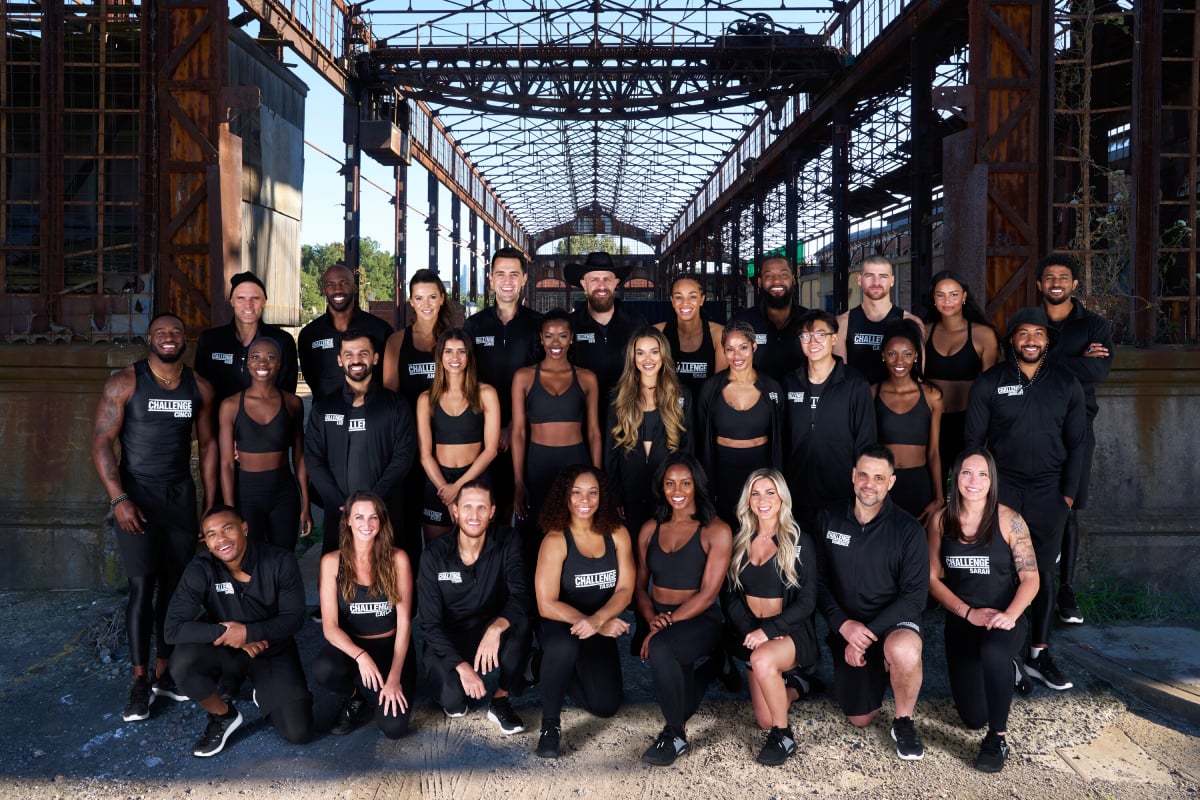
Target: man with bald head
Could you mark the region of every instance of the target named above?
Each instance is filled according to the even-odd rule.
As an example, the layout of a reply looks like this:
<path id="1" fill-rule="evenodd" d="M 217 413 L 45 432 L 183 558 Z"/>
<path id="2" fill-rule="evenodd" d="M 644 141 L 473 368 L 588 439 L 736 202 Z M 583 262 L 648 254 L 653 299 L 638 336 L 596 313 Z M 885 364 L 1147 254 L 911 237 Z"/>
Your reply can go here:
<path id="1" fill-rule="evenodd" d="M 326 311 L 303 328 L 298 338 L 299 362 L 305 380 L 315 399 L 340 390 L 344 382 L 343 372 L 338 363 L 338 336 L 351 328 L 365 332 L 373 340 L 376 352 L 381 352 L 394 328 L 385 320 L 362 309 L 359 304 L 359 284 L 357 276 L 341 260 L 326 269 L 321 277 L 320 290 L 327 303 Z M 375 366 L 374 377 L 382 383 L 382 360 Z"/>

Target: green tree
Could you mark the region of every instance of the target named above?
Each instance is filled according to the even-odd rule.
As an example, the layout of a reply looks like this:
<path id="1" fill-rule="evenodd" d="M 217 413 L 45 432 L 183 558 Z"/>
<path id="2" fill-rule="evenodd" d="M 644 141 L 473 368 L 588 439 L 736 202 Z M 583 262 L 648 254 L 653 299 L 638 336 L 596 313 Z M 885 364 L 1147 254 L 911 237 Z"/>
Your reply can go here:
<path id="1" fill-rule="evenodd" d="M 631 252 L 629 247 L 621 244 L 619 240 L 610 236 L 591 234 L 583 234 L 562 238 L 556 245 L 555 252 L 559 254 L 578 254 L 585 255 L 591 252 L 606 252 L 614 255 L 627 254 Z"/>
<path id="2" fill-rule="evenodd" d="M 344 260 L 345 250 L 343 243 L 337 242 L 323 245 L 303 245 L 301 269 L 301 314 L 303 325 L 325 311 L 325 302 L 320 289 L 320 278 L 324 271 L 339 261 Z M 392 254 L 383 250 L 378 242 L 368 237 L 360 239 L 360 277 L 362 294 L 361 299 L 364 305 L 371 300 L 391 300 L 395 298 L 394 283 L 394 263 Z"/>

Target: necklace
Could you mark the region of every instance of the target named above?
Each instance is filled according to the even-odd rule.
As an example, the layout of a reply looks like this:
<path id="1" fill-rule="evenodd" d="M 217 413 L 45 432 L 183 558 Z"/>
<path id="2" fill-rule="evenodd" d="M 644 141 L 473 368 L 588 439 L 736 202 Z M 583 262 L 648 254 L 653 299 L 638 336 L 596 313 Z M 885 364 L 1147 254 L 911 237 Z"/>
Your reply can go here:
<path id="1" fill-rule="evenodd" d="M 149 361 L 147 361 L 147 365 L 154 376 L 167 387 L 169 387 L 180 379 L 183 370 L 182 367 L 176 376 L 168 378 L 161 375 L 151 367 Z"/>

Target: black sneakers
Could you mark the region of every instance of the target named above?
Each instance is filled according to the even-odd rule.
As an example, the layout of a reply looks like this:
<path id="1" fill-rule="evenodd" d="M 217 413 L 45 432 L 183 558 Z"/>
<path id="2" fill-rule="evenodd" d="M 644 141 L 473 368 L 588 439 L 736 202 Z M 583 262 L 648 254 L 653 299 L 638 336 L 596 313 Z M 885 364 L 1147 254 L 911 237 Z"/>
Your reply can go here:
<path id="1" fill-rule="evenodd" d="M 768 733 L 766 741 L 757 758 L 757 763 L 768 766 L 779 766 L 785 763 L 787 759 L 796 752 L 796 745 L 791 728 L 784 728 L 772 727 Z"/>
<path id="2" fill-rule="evenodd" d="M 561 754 L 561 727 L 556 725 L 542 727 L 535 753 L 538 757 L 545 758 L 558 758 Z"/>
<path id="3" fill-rule="evenodd" d="M 365 699 L 356 694 L 344 701 L 338 713 L 336 722 L 329 732 L 333 735 L 346 735 L 358 728 L 364 720 L 364 712 L 368 710 Z"/>
<path id="4" fill-rule="evenodd" d="M 150 714 L 149 707 L 152 700 L 152 687 L 148 676 L 136 676 L 131 687 L 128 701 L 123 712 L 123 720 L 127 722 L 144 720 L 148 719 Z"/>
<path id="5" fill-rule="evenodd" d="M 891 730 L 891 736 L 896 743 L 897 756 L 903 760 L 921 760 L 924 756 L 924 748 L 911 717 L 899 717 L 894 720 Z"/>
<path id="6" fill-rule="evenodd" d="M 689 746 L 685 738 L 680 734 L 675 733 L 669 725 L 664 727 L 654 744 L 643 753 L 642 758 L 646 763 L 657 766 L 669 766 L 680 756 L 689 752 Z"/>
<path id="7" fill-rule="evenodd" d="M 165 672 L 154 680 L 152 687 L 153 694 L 157 697 L 164 697 L 178 702 L 182 702 L 189 699 L 180 692 L 174 680 L 169 672 Z"/>
<path id="8" fill-rule="evenodd" d="M 1084 619 L 1071 586 L 1064 584 L 1059 589 L 1057 601 L 1060 619 L 1063 623 L 1072 624 L 1083 624 Z"/>
<path id="9" fill-rule="evenodd" d="M 1001 771 L 1010 751 L 1005 737 L 999 735 L 989 730 L 981 745 L 979 753 L 975 761 L 975 768 L 981 771 L 991 773 L 996 773 Z"/>
<path id="10" fill-rule="evenodd" d="M 508 696 L 498 697 L 494 696 L 491 700 L 487 716 L 489 720 L 497 723 L 502 733 L 510 735 L 522 732 L 526 729 L 523 720 L 515 713 Z"/>
<path id="11" fill-rule="evenodd" d="M 446 717 L 451 719 L 460 718 L 466 715 L 469 709 L 465 703 L 461 708 L 456 709 L 442 708 Z"/>
<path id="12" fill-rule="evenodd" d="M 1038 680 L 1048 688 L 1060 691 L 1072 688 L 1073 684 L 1059 669 L 1053 661 L 1047 649 L 1043 649 L 1037 658 L 1027 658 L 1025 662 L 1025 670 L 1028 675 Z"/>
<path id="13" fill-rule="evenodd" d="M 198 757 L 211 757 L 221 752 L 231 734 L 243 724 L 243 718 L 231 702 L 225 715 L 208 713 L 208 723 L 203 735 L 196 743 L 192 754 Z"/>

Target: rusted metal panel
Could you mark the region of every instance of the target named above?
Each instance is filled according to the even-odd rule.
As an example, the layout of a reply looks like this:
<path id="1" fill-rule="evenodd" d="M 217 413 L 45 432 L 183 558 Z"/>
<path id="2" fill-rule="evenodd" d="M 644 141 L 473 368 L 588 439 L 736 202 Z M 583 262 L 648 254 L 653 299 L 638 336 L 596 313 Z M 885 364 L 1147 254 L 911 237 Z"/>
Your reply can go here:
<path id="1" fill-rule="evenodd" d="M 944 263 L 960 273 L 977 292 L 982 292 L 985 284 L 987 253 L 984 238 L 978 234 L 986 227 L 986 214 L 985 201 L 988 176 L 986 167 L 975 163 L 975 135 L 973 129 L 946 136 L 942 141 L 944 206 L 943 229 Z"/>

